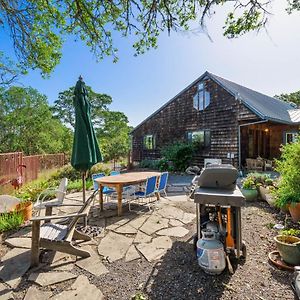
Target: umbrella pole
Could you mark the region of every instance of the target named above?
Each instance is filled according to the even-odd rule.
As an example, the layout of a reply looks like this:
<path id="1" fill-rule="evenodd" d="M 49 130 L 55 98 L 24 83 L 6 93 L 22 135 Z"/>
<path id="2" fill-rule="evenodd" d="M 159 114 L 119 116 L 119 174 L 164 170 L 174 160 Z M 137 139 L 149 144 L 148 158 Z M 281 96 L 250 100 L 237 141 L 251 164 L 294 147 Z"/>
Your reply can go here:
<path id="1" fill-rule="evenodd" d="M 83 190 L 83 203 L 85 203 L 86 197 L 86 172 L 83 172 L 82 174 Z M 87 217 L 84 217 L 83 219 L 84 223 L 84 227 L 87 227 Z"/>
<path id="2" fill-rule="evenodd" d="M 84 171 L 82 174 L 83 189 L 83 203 L 85 203 L 86 197 L 86 174 Z"/>

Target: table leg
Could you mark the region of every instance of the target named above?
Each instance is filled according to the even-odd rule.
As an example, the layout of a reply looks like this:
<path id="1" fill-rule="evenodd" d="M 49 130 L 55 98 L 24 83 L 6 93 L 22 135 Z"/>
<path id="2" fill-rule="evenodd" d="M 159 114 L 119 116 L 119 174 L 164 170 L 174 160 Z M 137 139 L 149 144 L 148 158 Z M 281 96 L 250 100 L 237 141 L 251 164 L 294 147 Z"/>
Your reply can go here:
<path id="1" fill-rule="evenodd" d="M 197 230 L 197 235 L 198 241 L 201 237 L 201 219 L 200 208 L 200 204 L 198 203 L 196 203 L 196 216 L 197 220 L 196 218 Z"/>
<path id="2" fill-rule="evenodd" d="M 117 185 L 116 188 L 118 200 L 118 216 L 121 216 L 122 214 L 122 193 L 123 189 L 122 185 Z"/>
<path id="3" fill-rule="evenodd" d="M 241 208 L 239 207 L 235 207 L 236 218 L 236 238 L 237 258 L 240 258 L 240 251 L 242 247 L 242 239 L 241 216 Z"/>
<path id="4" fill-rule="evenodd" d="M 100 211 L 103 211 L 103 187 L 100 183 L 99 185 L 99 189 L 98 187 L 99 195 L 99 201 Z"/>

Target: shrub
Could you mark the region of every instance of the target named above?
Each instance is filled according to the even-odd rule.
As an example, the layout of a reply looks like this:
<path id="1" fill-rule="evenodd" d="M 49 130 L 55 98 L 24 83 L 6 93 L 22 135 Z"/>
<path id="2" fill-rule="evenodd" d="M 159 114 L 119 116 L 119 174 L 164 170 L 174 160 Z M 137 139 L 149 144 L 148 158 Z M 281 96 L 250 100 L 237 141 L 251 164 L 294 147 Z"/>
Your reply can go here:
<path id="1" fill-rule="evenodd" d="M 17 212 L 12 212 L 10 213 L 1 214 L 0 217 L 0 230 L 1 234 L 2 232 L 10 230 L 19 228 L 23 223 L 24 222 L 24 218 L 22 214 Z"/>
<path id="2" fill-rule="evenodd" d="M 160 160 L 159 159 L 158 166 L 159 171 L 173 171 L 169 168 L 173 166 L 170 166 L 168 160 L 164 158 Z"/>
<path id="3" fill-rule="evenodd" d="M 145 159 L 141 161 L 139 165 L 140 168 L 158 169 L 159 169 L 159 160 L 155 160 Z"/>
<path id="4" fill-rule="evenodd" d="M 189 165 L 192 159 L 194 151 L 194 147 L 193 144 L 188 143 L 176 142 L 176 143 L 166 146 L 161 149 L 161 153 L 165 159 L 172 162 L 175 171 L 184 171 Z"/>
<path id="5" fill-rule="evenodd" d="M 281 175 L 280 179 L 278 183 L 278 188 L 275 192 L 276 199 L 276 204 L 281 207 L 291 203 L 296 203 L 300 202 L 300 142 L 299 138 L 295 143 L 287 144 L 281 147 L 281 156 L 279 160 L 276 160 L 276 169 Z"/>

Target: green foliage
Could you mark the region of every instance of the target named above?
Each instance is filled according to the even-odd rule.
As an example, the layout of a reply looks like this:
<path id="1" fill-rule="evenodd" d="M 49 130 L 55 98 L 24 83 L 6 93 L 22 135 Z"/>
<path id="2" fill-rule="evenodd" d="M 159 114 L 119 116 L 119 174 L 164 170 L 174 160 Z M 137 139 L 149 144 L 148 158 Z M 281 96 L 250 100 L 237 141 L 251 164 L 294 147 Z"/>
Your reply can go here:
<path id="1" fill-rule="evenodd" d="M 100 147 L 104 156 L 105 161 L 113 160 L 115 161 L 123 157 L 127 157 L 130 147 L 130 143 L 129 138 L 130 128 L 128 125 L 128 119 L 125 114 L 121 112 L 111 111 L 107 111 L 103 113 L 104 119 L 103 126 L 96 129 L 96 133 L 100 140 Z"/>
<path id="2" fill-rule="evenodd" d="M 70 151 L 72 140 L 72 135 L 70 130 L 61 124 L 61 122 L 53 118 L 52 114 L 47 102 L 47 98 L 36 90 L 32 88 L 13 87 L 6 90 L 0 90 L 0 100 L 1 104 L 0 111 L 0 152 L 5 152 L 22 151 L 26 154 L 36 154 L 49 153 L 66 152 Z"/>
<path id="3" fill-rule="evenodd" d="M 53 179 L 57 181 L 59 181 L 63 178 L 68 178 L 68 180 L 73 181 L 77 180 L 82 178 L 82 174 L 81 172 L 76 170 L 69 164 L 57 170 L 51 177 Z"/>
<path id="4" fill-rule="evenodd" d="M 252 177 L 248 176 L 242 181 L 242 188 L 245 189 L 256 189 L 256 185 L 255 182 Z"/>
<path id="5" fill-rule="evenodd" d="M 24 218 L 22 214 L 17 212 L 12 212 L 10 213 L 1 214 L 0 217 L 0 233 L 10 230 L 19 228 L 23 223 L 24 222 Z"/>
<path id="6" fill-rule="evenodd" d="M 77 179 L 77 180 L 70 181 L 68 184 L 68 191 L 70 191 L 74 192 L 74 191 L 78 192 L 83 190 L 83 183 L 81 178 L 81 180 Z M 91 179 L 89 177 L 86 181 L 86 189 L 89 190 L 93 185 L 93 183 Z"/>
<path id="7" fill-rule="evenodd" d="M 63 123 L 74 128 L 75 128 L 75 110 L 73 102 L 74 96 L 74 92 L 75 86 L 69 88 L 69 89 L 59 93 L 58 98 L 54 103 L 52 110 L 55 117 L 59 119 Z M 102 126 L 104 116 L 104 112 L 108 110 L 108 105 L 112 103 L 112 98 L 106 94 L 102 94 L 94 92 L 90 86 L 86 86 L 88 93 L 88 99 L 91 105 L 91 119 L 93 124 L 96 128 Z"/>
<path id="8" fill-rule="evenodd" d="M 169 161 L 168 160 L 163 158 L 164 159 L 159 160 L 158 165 L 158 167 L 159 171 L 163 172 L 164 171 L 172 171 L 172 168 L 170 167 L 173 167 L 169 165 Z"/>
<path id="9" fill-rule="evenodd" d="M 114 32 L 118 32 L 123 37 L 128 39 L 128 34 L 133 36 L 133 45 L 136 55 L 143 53 L 148 49 L 157 47 L 159 33 L 166 31 L 190 30 L 190 24 L 194 24 L 195 20 L 200 20 L 200 26 L 204 26 L 206 17 L 211 15 L 217 7 L 228 3 L 229 11 L 235 11 L 228 14 L 225 29 L 225 35 L 233 37 L 243 34 L 249 31 L 263 27 L 267 18 L 268 1 L 236 1 L 231 5 L 232 1 L 227 0 L 219 1 L 200 1 L 196 0 L 168 1 L 120 1 L 82 0 L 74 1 L 64 0 L 58 1 L 38 0 L 16 1 L 3 0 L 0 9 L 0 24 L 4 24 L 2 30 L 9 30 L 16 57 L 24 70 L 29 68 L 40 69 L 45 76 L 51 73 L 55 67 L 60 62 L 63 43 L 66 35 L 72 36 L 76 40 L 80 40 L 90 48 L 97 60 L 101 59 L 106 56 L 112 56 L 117 61 L 117 50 L 114 44 Z M 298 9 L 298 1 L 289 1 L 289 12 Z"/>
<path id="10" fill-rule="evenodd" d="M 295 143 L 285 144 L 281 149 L 281 156 L 279 160 L 276 160 L 276 170 L 281 174 L 280 179 L 278 183 L 278 188 L 275 192 L 276 199 L 276 205 L 282 207 L 288 204 L 292 203 L 296 203 L 300 202 L 300 154 L 300 138 Z"/>
<path id="11" fill-rule="evenodd" d="M 14 195 L 18 198 L 24 201 L 30 201 L 35 202 L 40 194 L 41 192 L 50 187 L 57 186 L 58 182 L 55 180 L 41 179 L 43 180 L 38 179 L 22 186 L 20 190 L 15 191 Z M 51 198 L 51 195 L 49 195 L 49 198 Z M 53 199 L 54 195 L 52 195 Z"/>
<path id="12" fill-rule="evenodd" d="M 174 143 L 166 146 L 161 149 L 161 153 L 164 158 L 169 161 L 173 163 L 174 170 L 177 171 L 184 171 L 189 165 L 192 159 L 194 151 L 194 147 L 193 144 L 178 142 Z"/>
<path id="13" fill-rule="evenodd" d="M 137 292 L 132 298 L 132 300 L 147 300 L 147 296 L 145 295 L 141 292 Z"/>
<path id="14" fill-rule="evenodd" d="M 278 233 L 281 235 L 294 236 L 295 236 L 299 237 L 300 235 L 300 230 L 298 229 L 291 229 L 293 228 L 289 229 L 282 230 Z"/>
<path id="15" fill-rule="evenodd" d="M 159 169 L 159 160 L 155 160 L 145 159 L 141 161 L 139 165 L 140 168 L 147 168 L 157 170 Z"/>
<path id="16" fill-rule="evenodd" d="M 289 94 L 285 94 L 275 95 L 274 97 L 282 100 L 287 102 L 291 102 L 298 106 L 299 108 L 300 106 L 300 91 L 296 91 L 298 92 L 294 92 Z"/>

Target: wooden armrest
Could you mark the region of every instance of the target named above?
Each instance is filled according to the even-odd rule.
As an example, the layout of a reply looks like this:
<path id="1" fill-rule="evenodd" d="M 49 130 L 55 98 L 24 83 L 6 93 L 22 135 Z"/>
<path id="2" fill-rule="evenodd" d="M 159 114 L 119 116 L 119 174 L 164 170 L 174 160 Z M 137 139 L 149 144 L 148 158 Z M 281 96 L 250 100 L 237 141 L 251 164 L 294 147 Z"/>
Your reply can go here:
<path id="1" fill-rule="evenodd" d="M 76 213 L 72 214 L 60 215 L 48 216 L 34 217 L 29 220 L 33 222 L 36 221 L 48 220 L 55 219 L 62 219 L 72 217 L 86 217 L 87 215 L 87 213 Z"/>

